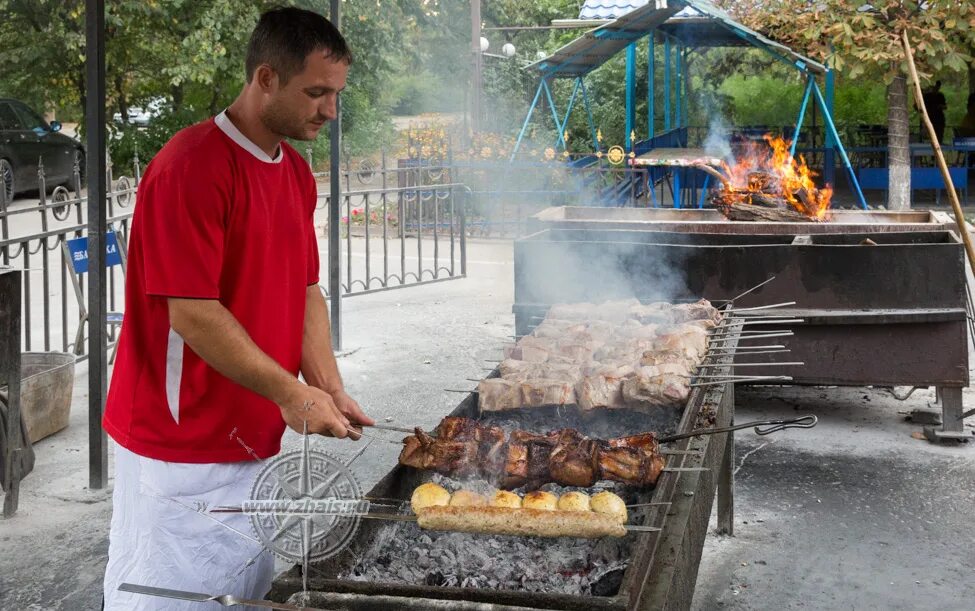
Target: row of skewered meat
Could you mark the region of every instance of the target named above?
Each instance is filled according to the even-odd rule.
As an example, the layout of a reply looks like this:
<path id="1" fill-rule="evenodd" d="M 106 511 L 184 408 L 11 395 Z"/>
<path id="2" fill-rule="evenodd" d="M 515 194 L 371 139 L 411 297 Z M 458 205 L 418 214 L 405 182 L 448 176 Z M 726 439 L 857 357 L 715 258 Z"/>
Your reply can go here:
<path id="1" fill-rule="evenodd" d="M 499 427 L 485 426 L 474 420 L 457 417 L 447 417 L 442 420 L 434 437 L 418 428 L 414 435 L 406 438 L 399 459 L 400 464 L 423 470 L 432 470 L 456 479 L 479 477 L 507 490 L 528 486 L 534 489 L 551 482 L 567 486 L 590 487 L 600 480 L 610 480 L 641 487 L 654 485 L 666 462 L 660 453 L 656 436 L 652 433 L 603 440 L 590 438 L 573 429 L 555 430 L 543 435 L 517 430 L 508 435 Z"/>
<path id="2" fill-rule="evenodd" d="M 506 350 L 506 357 L 500 366 L 500 376 L 479 382 L 479 408 L 483 411 L 497 411 L 539 406 L 576 404 L 583 409 L 684 405 L 689 394 L 691 378 L 708 352 L 708 332 L 720 322 L 722 314 L 707 301 L 678 305 L 660 302 L 643 305 L 637 299 L 599 304 L 565 304 L 553 306 L 544 320 L 528 335 Z"/>

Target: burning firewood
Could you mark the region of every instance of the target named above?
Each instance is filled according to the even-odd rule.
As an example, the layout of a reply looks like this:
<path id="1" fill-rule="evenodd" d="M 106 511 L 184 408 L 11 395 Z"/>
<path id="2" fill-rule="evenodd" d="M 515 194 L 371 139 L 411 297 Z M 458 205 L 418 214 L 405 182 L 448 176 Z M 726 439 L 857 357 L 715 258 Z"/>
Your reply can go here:
<path id="1" fill-rule="evenodd" d="M 795 158 L 790 154 L 789 142 L 766 134 L 765 141 L 768 146 L 754 145 L 741 154 L 733 166 L 724 165 L 722 173 L 709 167 L 708 173 L 721 179 L 721 186 L 712 191 L 710 202 L 730 220 L 743 221 L 801 222 L 827 220 L 832 191 L 829 187 L 817 188 L 812 180 L 814 173 L 810 170 L 802 156 Z"/>
<path id="2" fill-rule="evenodd" d="M 715 206 L 730 220 L 738 221 L 796 222 L 807 222 L 814 220 L 793 209 L 783 207 L 737 203 L 724 205 L 720 204 Z"/>

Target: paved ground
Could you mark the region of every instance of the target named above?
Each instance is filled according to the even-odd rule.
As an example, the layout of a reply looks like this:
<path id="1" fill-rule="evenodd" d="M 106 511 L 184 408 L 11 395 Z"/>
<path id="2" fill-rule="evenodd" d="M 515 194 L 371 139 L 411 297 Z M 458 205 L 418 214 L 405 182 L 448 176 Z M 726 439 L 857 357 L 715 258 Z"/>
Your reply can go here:
<path id="1" fill-rule="evenodd" d="M 902 404 L 881 390 L 812 388 L 739 391 L 737 419 L 783 416 L 812 410 L 822 423 L 812 431 L 791 431 L 763 439 L 747 431 L 738 435 L 737 531 L 735 537 L 708 536 L 697 587 L 695 609 L 970 609 L 975 598 L 975 550 L 969 516 L 975 493 L 975 446 L 937 447 L 910 437 L 919 427 L 904 422 L 900 413 L 931 399 L 919 392 Z M 461 397 L 442 390 L 470 388 L 465 378 L 478 377 L 513 331 L 511 243 L 473 242 L 470 247 L 470 279 L 352 298 L 345 300 L 345 353 L 339 360 L 348 386 L 372 415 L 393 417 L 399 423 L 433 426 Z M 0 609 L 96 609 L 106 552 L 110 507 L 109 492 L 87 490 L 86 367 L 80 367 L 70 428 L 37 444 L 38 467 L 23 483 L 20 512 L 11 520 L 0 520 Z M 354 466 L 368 488 L 395 463 L 397 447 L 375 441 Z M 349 442 L 321 440 L 323 447 L 346 456 L 359 447 Z"/>

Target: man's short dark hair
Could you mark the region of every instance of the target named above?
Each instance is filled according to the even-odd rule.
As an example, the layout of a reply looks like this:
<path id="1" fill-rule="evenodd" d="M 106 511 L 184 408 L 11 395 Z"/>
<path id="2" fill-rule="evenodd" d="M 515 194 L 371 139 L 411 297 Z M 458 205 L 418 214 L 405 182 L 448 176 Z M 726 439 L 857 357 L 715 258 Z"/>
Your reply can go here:
<path id="1" fill-rule="evenodd" d="M 268 64 L 278 75 L 281 84 L 285 84 L 290 78 L 304 69 L 306 57 L 315 51 L 325 51 L 327 56 L 336 61 L 352 62 L 351 52 L 343 36 L 331 22 L 318 13 L 294 7 L 271 9 L 262 14 L 249 40 L 245 65 L 247 82 L 251 81 L 256 70 L 262 64 Z"/>

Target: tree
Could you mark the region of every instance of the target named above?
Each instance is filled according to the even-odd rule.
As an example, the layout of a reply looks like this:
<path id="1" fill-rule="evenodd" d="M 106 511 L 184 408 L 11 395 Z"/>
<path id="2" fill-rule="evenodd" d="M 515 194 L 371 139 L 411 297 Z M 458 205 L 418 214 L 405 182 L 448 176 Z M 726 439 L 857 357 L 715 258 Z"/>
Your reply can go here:
<path id="1" fill-rule="evenodd" d="M 975 9 L 967 2 L 943 1 L 906 2 L 897 0 L 876 0 L 872 2 L 841 0 L 820 0 L 813 2 L 802 0 L 754 0 L 750 2 L 725 2 L 728 9 L 747 25 L 829 64 L 848 80 L 863 78 L 882 80 L 887 86 L 888 118 L 888 153 L 890 177 L 887 208 L 902 209 L 910 206 L 910 161 L 909 134 L 910 108 L 908 102 L 906 61 L 900 39 L 902 32 L 907 32 L 914 48 L 920 78 L 929 81 L 936 74 L 950 72 L 968 72 L 972 59 L 968 52 L 973 46 L 975 26 Z"/>

